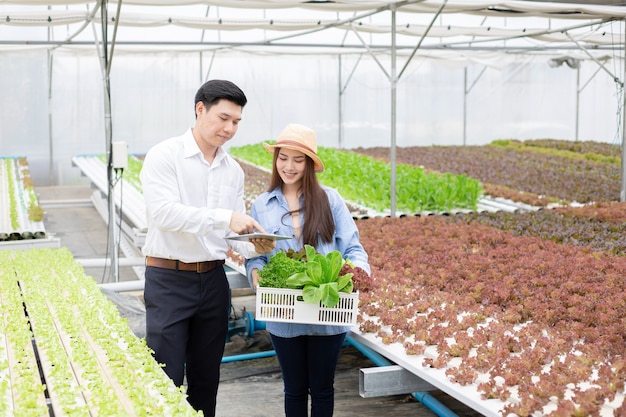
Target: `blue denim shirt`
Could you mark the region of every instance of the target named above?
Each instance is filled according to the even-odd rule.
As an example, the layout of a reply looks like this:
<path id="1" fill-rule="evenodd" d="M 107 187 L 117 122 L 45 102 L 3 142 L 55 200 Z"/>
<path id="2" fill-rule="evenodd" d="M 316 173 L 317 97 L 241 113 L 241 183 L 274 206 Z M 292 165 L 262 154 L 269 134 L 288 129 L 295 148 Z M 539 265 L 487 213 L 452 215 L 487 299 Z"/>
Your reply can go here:
<path id="1" fill-rule="evenodd" d="M 303 247 L 296 239 L 290 215 L 283 219 L 283 215 L 289 211 L 287 202 L 279 186 L 278 187 L 272 191 L 261 194 L 253 203 L 250 214 L 262 225 L 266 232 L 280 235 L 295 236 L 291 239 L 277 241 L 273 252 L 254 258 L 246 259 L 245 263 L 248 280 L 252 288 L 252 278 L 251 273 L 253 269 L 261 270 L 276 251 L 292 249 L 298 251 Z M 323 187 L 328 197 L 335 224 L 335 234 L 332 243 L 324 243 L 318 242 L 317 252 L 325 254 L 337 249 L 345 259 L 349 259 L 355 265 L 370 273 L 370 268 L 367 254 L 360 242 L 358 229 L 354 220 L 344 201 L 337 191 L 328 187 Z M 347 326 L 337 326 L 290 323 L 266 322 L 266 328 L 270 333 L 280 337 L 294 337 L 302 335 L 332 335 L 346 332 L 351 328 Z M 300 224 L 304 223 L 304 216 L 300 212 Z"/>

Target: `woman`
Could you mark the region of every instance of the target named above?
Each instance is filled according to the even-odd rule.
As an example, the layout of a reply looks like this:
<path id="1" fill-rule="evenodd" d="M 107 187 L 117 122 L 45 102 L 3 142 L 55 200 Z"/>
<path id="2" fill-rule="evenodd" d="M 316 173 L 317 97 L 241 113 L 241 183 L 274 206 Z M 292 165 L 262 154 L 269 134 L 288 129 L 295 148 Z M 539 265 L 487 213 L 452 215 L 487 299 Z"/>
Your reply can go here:
<path id="1" fill-rule="evenodd" d="M 246 260 L 247 275 L 252 287 L 256 289 L 259 279 L 258 273 L 276 251 L 292 249 L 299 252 L 306 244 L 316 247 L 317 252 L 324 254 L 337 250 L 355 265 L 370 273 L 367 254 L 360 242 L 358 229 L 345 203 L 336 190 L 319 185 L 316 173 L 324 171 L 324 166 L 317 153 L 316 133 L 312 130 L 299 124 L 289 124 L 282 132 L 273 145 L 265 143 L 265 148 L 274 155 L 272 173 L 269 190 L 258 197 L 251 208 L 251 215 L 269 233 L 292 236 L 293 239 L 277 241 L 276 247 L 272 253 Z M 311 395 L 311 416 L 318 417 L 332 416 L 334 405 L 334 375 L 341 348 L 349 327 L 338 326 L 267 322 L 266 329 L 270 334 L 281 368 L 284 385 L 284 404 L 286 417 L 306 417 L 308 413 L 308 396 Z"/>

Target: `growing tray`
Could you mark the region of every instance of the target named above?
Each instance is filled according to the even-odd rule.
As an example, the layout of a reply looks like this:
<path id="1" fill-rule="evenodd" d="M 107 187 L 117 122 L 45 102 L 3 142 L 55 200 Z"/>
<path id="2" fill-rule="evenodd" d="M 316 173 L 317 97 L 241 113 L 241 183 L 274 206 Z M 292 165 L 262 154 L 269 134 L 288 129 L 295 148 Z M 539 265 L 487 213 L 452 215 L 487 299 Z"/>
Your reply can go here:
<path id="1" fill-rule="evenodd" d="M 271 322 L 284 322 L 310 324 L 356 326 L 358 311 L 358 292 L 352 293 L 340 293 L 339 303 L 331 308 L 320 303 L 316 304 L 307 303 L 302 300 L 302 290 L 262 287 L 258 287 L 256 297 L 256 320 Z"/>

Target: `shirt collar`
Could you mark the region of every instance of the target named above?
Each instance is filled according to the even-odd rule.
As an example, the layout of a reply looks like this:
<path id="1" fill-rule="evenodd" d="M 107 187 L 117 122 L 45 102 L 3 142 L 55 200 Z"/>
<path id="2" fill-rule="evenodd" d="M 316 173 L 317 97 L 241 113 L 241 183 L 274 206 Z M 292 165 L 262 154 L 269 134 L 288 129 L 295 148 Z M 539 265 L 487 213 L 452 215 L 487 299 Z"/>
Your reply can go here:
<path id="1" fill-rule="evenodd" d="M 201 151 L 196 142 L 190 128 L 183 137 L 184 157 L 187 158 L 194 156 L 202 152 Z"/>
<path id="2" fill-rule="evenodd" d="M 271 199 L 273 197 L 277 197 L 281 195 L 282 195 L 281 187 L 279 186 L 273 189 L 274 190 L 269 191 L 269 195 Z"/>
<path id="3" fill-rule="evenodd" d="M 268 200 L 275 199 L 276 199 L 279 201 L 285 200 L 284 199 L 284 195 L 283 197 L 282 191 L 280 186 L 277 187 L 273 189 L 274 190 L 269 191 Z"/>
<path id="4" fill-rule="evenodd" d="M 268 192 L 268 196 L 267 200 L 268 202 L 272 200 L 273 199 L 275 199 L 281 203 L 287 205 L 287 202 L 280 186 L 278 186 L 272 190 Z M 301 195 L 300 197 L 300 205 L 302 202 L 303 197 Z"/>
<path id="5" fill-rule="evenodd" d="M 189 158 L 198 155 L 202 156 L 201 150 L 196 142 L 191 129 L 189 129 L 184 136 L 183 134 L 184 157 Z M 219 147 L 216 153 L 214 161 L 219 161 L 224 158 L 225 152 L 222 147 Z"/>

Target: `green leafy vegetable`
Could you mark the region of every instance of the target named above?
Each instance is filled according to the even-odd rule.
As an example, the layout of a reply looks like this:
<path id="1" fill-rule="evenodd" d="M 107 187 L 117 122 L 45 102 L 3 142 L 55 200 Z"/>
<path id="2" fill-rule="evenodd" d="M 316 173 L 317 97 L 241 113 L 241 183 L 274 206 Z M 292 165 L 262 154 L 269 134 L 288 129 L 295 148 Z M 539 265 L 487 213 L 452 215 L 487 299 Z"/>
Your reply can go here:
<path id="1" fill-rule="evenodd" d="M 287 288 L 286 282 L 288 277 L 296 273 L 304 271 L 306 269 L 306 265 L 302 260 L 304 254 L 290 250 L 289 252 L 281 251 L 278 252 L 271 257 L 269 261 L 259 272 L 259 286 L 277 288 Z"/>
<path id="2" fill-rule="evenodd" d="M 355 152 L 324 147 L 318 147 L 318 154 L 325 163 L 325 171 L 317 176 L 324 185 L 337 189 L 346 200 L 377 210 L 385 210 L 389 209 L 391 173 L 391 168 L 389 163 Z M 397 164 L 397 209 L 411 213 L 426 211 L 447 211 L 453 208 L 476 209 L 478 199 L 483 195 L 483 188 L 479 181 L 464 175 L 443 174 L 425 170 L 424 168 L 408 164 Z M 229 152 L 235 157 L 269 170 L 272 163 L 261 143 L 229 148 Z"/>
<path id="3" fill-rule="evenodd" d="M 260 279 L 259 286 L 277 288 L 302 289 L 303 293 L 302 297 L 305 302 L 315 304 L 321 303 L 328 307 L 335 307 L 339 301 L 339 292 L 353 293 L 354 285 L 352 279 L 354 273 L 350 272 L 343 273 L 345 264 L 352 266 L 350 261 L 344 259 L 339 251 L 332 251 L 325 255 L 316 252 L 313 246 L 305 245 L 304 250 L 297 252 L 292 250 L 286 251 L 280 251 L 274 254 L 259 273 Z"/>
<path id="4" fill-rule="evenodd" d="M 291 288 L 301 288 L 303 291 L 303 298 L 305 302 L 315 304 L 321 302 L 328 307 L 335 307 L 339 301 L 339 292 L 344 292 L 351 293 L 353 289 L 352 272 L 339 276 L 345 261 L 339 251 L 332 251 L 325 255 L 316 252 L 315 248 L 309 245 L 305 245 L 306 259 L 306 270 L 293 274 L 286 281 L 287 286 Z"/>

